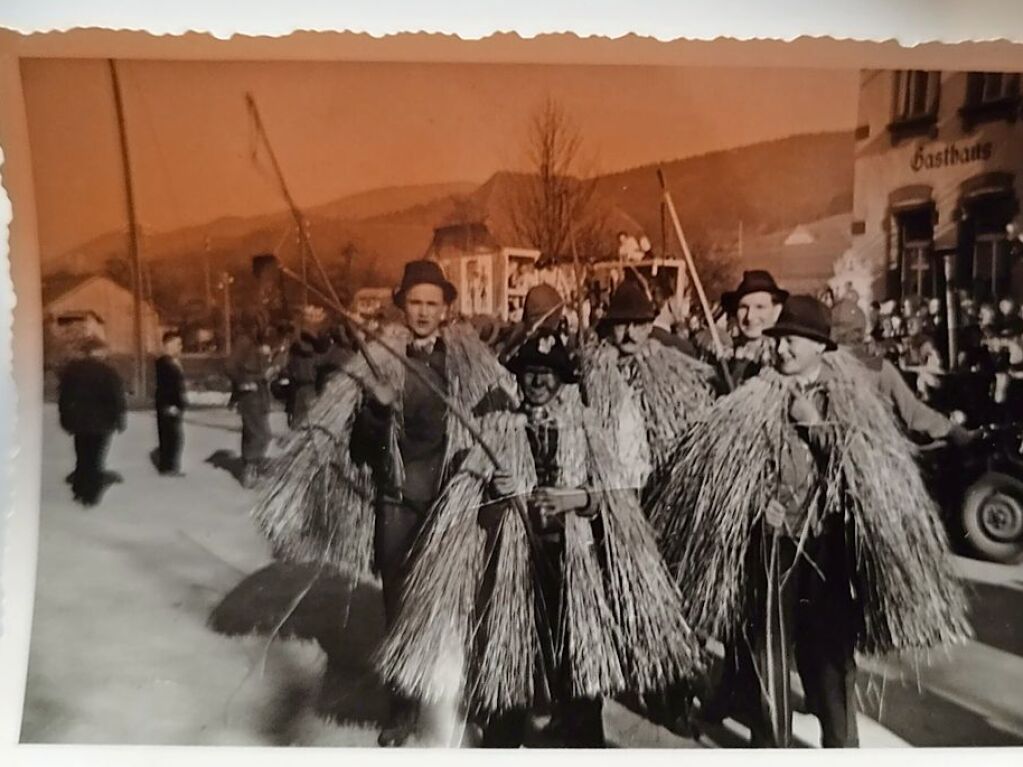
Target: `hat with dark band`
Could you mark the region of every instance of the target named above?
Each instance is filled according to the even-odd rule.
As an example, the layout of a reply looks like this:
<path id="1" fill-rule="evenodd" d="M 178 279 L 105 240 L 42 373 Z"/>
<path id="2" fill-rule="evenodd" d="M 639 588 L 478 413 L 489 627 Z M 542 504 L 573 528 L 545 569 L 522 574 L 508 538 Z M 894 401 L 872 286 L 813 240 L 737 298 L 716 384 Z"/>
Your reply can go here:
<path id="1" fill-rule="evenodd" d="M 721 305 L 729 314 L 734 315 L 737 310 L 739 301 L 745 296 L 753 293 L 764 292 L 771 294 L 775 299 L 777 303 L 784 303 L 790 294 L 779 287 L 771 274 L 765 270 L 750 270 L 744 272 L 741 282 L 735 290 L 723 293 L 721 299 Z"/>
<path id="2" fill-rule="evenodd" d="M 812 296 L 804 295 L 795 295 L 787 299 L 776 324 L 771 328 L 765 330 L 764 334 L 772 337 L 795 336 L 805 337 L 823 344 L 830 350 L 835 350 L 838 346 L 831 337 L 831 313 L 827 306 Z"/>
<path id="3" fill-rule="evenodd" d="M 393 293 L 393 299 L 396 306 L 402 306 L 407 293 L 412 287 L 422 284 L 436 285 L 443 290 L 445 304 L 451 304 L 457 296 L 457 291 L 454 285 L 446 279 L 440 265 L 436 262 L 428 260 L 415 260 L 406 263 L 401 284 Z"/>
<path id="4" fill-rule="evenodd" d="M 612 295 L 607 312 L 603 319 L 607 323 L 635 323 L 652 322 L 656 316 L 656 310 L 653 302 L 644 289 L 636 280 L 626 279 L 618 287 Z"/>

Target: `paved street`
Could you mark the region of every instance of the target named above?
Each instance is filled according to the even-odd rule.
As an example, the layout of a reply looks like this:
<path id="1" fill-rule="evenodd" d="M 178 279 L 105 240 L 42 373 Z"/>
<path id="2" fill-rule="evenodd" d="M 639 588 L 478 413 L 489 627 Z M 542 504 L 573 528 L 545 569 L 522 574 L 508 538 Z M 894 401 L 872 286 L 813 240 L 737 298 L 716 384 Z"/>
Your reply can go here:
<path id="1" fill-rule="evenodd" d="M 234 414 L 216 410 L 189 413 L 183 479 L 158 477 L 149 461 L 156 430 L 152 414 L 132 413 L 126 433 L 115 438 L 107 466 L 123 475 L 124 482 L 110 487 L 100 506 L 86 510 L 74 504 L 64 478 L 74 463 L 70 440 L 58 430 L 55 407 L 45 408 L 42 503 L 37 593 L 22 740 L 29 742 L 234 745 L 374 745 L 383 701 L 367 660 L 382 627 L 378 595 L 369 583 L 353 588 L 347 629 L 337 638 L 347 657 L 329 671 L 330 684 L 323 685 L 325 657 L 317 642 L 224 637 L 206 626 L 211 611 L 243 578 L 271 563 L 270 552 L 246 514 L 254 496 L 233 478 L 239 437 Z M 1023 745 L 1023 566 L 995 566 L 961 558 L 958 565 L 971 587 L 977 640 L 925 664 L 864 662 L 861 677 L 861 739 L 864 746 Z M 743 729 L 733 721 L 693 742 L 652 725 L 616 703 L 607 707 L 608 738 L 618 746 L 678 747 L 742 745 Z M 797 736 L 806 744 L 817 743 L 817 721 L 800 713 L 796 723 Z M 345 724 L 327 722 L 317 711 L 341 713 Z"/>

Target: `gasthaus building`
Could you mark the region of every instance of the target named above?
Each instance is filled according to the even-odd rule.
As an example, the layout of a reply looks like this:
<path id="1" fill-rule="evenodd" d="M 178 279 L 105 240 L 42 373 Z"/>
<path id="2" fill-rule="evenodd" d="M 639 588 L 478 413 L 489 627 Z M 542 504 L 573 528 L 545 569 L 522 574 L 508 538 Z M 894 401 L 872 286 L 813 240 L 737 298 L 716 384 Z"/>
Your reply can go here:
<path id="1" fill-rule="evenodd" d="M 875 299 L 945 298 L 947 287 L 968 292 L 975 300 L 986 301 L 1007 297 L 1023 300 L 1023 269 L 1019 246 L 1020 200 L 1023 195 L 1023 122 L 1021 112 L 1021 78 L 1020 73 L 900 71 L 869 70 L 861 73 L 855 157 L 852 249 L 870 265 L 874 276 L 873 291 Z"/>

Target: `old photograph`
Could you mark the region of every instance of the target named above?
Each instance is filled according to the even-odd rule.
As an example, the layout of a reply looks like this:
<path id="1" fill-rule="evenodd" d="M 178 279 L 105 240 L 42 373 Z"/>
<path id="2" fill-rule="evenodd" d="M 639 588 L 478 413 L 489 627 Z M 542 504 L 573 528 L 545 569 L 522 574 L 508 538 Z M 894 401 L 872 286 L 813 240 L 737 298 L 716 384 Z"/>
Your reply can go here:
<path id="1" fill-rule="evenodd" d="M 1023 79 L 1019 71 L 826 67 L 23 57 L 20 62 L 40 251 L 44 391 L 38 566 L 21 742 L 50 744 L 510 748 L 853 748 L 1023 745 Z"/>

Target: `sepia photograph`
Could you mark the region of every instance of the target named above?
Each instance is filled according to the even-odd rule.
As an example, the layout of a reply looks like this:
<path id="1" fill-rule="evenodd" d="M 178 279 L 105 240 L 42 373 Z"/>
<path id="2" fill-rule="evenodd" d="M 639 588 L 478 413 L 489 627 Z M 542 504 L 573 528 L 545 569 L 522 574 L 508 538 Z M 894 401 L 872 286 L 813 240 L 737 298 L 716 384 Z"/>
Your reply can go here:
<path id="1" fill-rule="evenodd" d="M 1020 68 L 939 67 L 691 65 L 49 56 L 19 59 L 39 250 L 43 409 L 37 574 L 20 741 L 24 744 L 549 749 L 739 749 L 1023 746 L 1023 77 Z"/>

